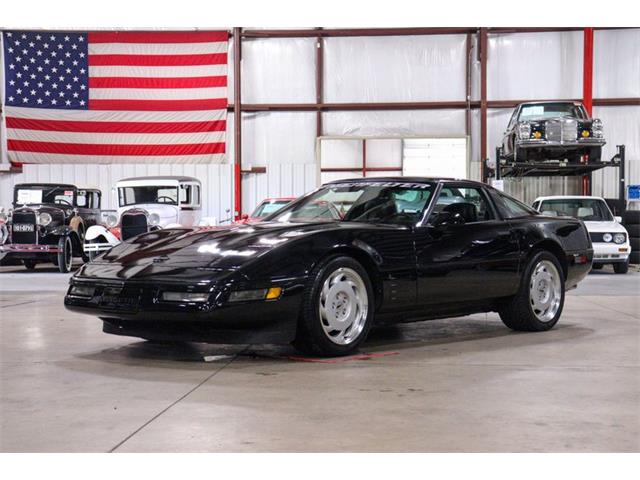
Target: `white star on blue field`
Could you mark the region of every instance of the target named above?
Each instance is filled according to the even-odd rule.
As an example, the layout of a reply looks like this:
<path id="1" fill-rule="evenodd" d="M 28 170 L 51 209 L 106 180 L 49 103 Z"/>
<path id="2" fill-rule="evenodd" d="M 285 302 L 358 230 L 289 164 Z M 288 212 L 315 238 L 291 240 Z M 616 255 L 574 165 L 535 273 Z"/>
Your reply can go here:
<path id="1" fill-rule="evenodd" d="M 88 46 L 87 34 L 75 32 L 3 32 L 5 72 L 5 105 L 22 107 L 88 110 L 89 91 Z"/>

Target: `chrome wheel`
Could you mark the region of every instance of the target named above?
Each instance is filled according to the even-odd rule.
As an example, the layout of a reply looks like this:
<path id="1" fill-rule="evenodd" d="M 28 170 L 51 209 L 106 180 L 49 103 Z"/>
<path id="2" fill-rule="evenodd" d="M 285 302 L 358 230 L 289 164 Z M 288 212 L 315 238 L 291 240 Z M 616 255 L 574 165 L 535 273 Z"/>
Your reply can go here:
<path id="1" fill-rule="evenodd" d="M 325 334 L 334 343 L 340 345 L 348 345 L 354 342 L 362 332 L 366 322 L 368 311 L 368 296 L 365 283 L 357 272 L 349 268 L 341 267 L 330 274 L 323 283 L 319 298 L 319 313 L 322 326 Z"/>
<path id="2" fill-rule="evenodd" d="M 541 260 L 534 268 L 531 275 L 529 296 L 531 307 L 537 319 L 543 322 L 548 322 L 554 319 L 560 307 L 562 296 L 561 276 L 556 267 L 550 260 Z"/>

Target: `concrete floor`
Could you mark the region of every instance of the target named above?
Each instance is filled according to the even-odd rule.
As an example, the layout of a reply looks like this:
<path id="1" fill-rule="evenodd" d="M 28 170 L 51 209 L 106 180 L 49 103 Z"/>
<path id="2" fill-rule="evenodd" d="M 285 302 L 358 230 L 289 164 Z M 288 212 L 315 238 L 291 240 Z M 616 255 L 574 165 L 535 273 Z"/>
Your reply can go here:
<path id="1" fill-rule="evenodd" d="M 551 332 L 530 334 L 509 332 L 494 314 L 400 326 L 373 333 L 363 351 L 391 354 L 377 358 L 329 363 L 306 363 L 282 358 L 294 353 L 288 347 L 192 345 L 168 348 L 135 339 L 103 334 L 98 320 L 64 311 L 62 300 L 68 277 L 43 266 L 34 273 L 14 267 L 0 267 L 0 451 L 108 452 L 231 451 L 640 451 L 640 272 L 614 276 L 610 269 L 594 273 L 567 297 L 563 318 Z"/>

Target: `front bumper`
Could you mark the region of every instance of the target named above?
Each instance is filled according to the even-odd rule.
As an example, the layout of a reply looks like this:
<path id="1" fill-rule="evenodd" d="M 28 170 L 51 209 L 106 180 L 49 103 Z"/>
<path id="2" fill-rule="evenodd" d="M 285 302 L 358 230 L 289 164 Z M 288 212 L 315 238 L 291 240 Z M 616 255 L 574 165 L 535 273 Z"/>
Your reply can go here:
<path id="1" fill-rule="evenodd" d="M 628 261 L 631 250 L 629 243 L 620 244 L 616 244 L 612 242 L 593 242 L 594 255 L 593 264 L 625 263 Z"/>
<path id="2" fill-rule="evenodd" d="M 516 140 L 515 145 L 520 148 L 530 148 L 551 147 L 555 147 L 567 149 L 586 147 L 593 147 L 604 146 L 606 142 L 604 139 L 589 138 L 585 139 L 581 139 L 572 141 L 551 141 L 543 139 L 538 139 Z"/>
<path id="3" fill-rule="evenodd" d="M 5 244 L 0 246 L 0 259 L 6 258 L 18 258 L 23 259 L 40 258 L 60 252 L 60 248 L 56 245 L 36 244 Z"/>
<path id="4" fill-rule="evenodd" d="M 227 302 L 229 287 L 225 285 L 218 287 L 214 284 L 206 289 L 210 293 L 208 302 L 168 302 L 162 300 L 162 291 L 203 291 L 202 287 L 194 286 L 129 282 L 98 282 L 73 279 L 64 301 L 66 308 L 72 311 L 98 316 L 104 322 L 103 330 L 108 333 L 138 337 L 153 340 L 174 340 L 215 343 L 288 343 L 294 339 L 304 286 L 304 281 L 271 282 L 284 288 L 280 299 L 267 301 L 254 301 L 231 303 Z M 96 287 L 91 298 L 70 295 L 73 284 Z M 114 289 L 120 293 L 113 294 Z"/>

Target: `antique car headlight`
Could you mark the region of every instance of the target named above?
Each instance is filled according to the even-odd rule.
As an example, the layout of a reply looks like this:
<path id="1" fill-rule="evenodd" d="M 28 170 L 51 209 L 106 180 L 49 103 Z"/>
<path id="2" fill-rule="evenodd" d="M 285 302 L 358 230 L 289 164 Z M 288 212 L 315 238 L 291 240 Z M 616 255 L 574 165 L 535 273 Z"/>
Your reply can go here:
<path id="1" fill-rule="evenodd" d="M 517 127 L 517 132 L 518 138 L 522 140 L 525 139 L 529 139 L 531 135 L 531 126 L 529 123 L 523 122 L 524 123 L 519 123 Z"/>
<path id="2" fill-rule="evenodd" d="M 622 233 L 616 233 L 613 237 L 613 241 L 617 244 L 622 244 L 625 242 L 626 238 L 626 236 Z"/>
<path id="3" fill-rule="evenodd" d="M 95 288 L 91 286 L 73 285 L 69 293 L 74 296 L 91 298 L 94 294 Z"/>
<path id="4" fill-rule="evenodd" d="M 610 233 L 604 233 L 602 239 L 603 237 L 603 241 L 608 243 L 612 241 L 613 237 Z"/>
<path id="5" fill-rule="evenodd" d="M 602 138 L 604 137 L 603 128 L 603 124 L 601 120 L 599 119 L 594 119 L 592 123 L 592 129 L 593 137 L 596 138 Z"/>
<path id="6" fill-rule="evenodd" d="M 209 297 L 209 293 L 200 293 L 182 292 L 178 292 L 164 291 L 161 298 L 165 301 L 174 302 L 206 302 Z"/>
<path id="7" fill-rule="evenodd" d="M 50 224 L 52 220 L 52 216 L 48 213 L 46 212 L 42 212 L 38 214 L 37 219 L 37 223 L 42 226 L 46 226 Z"/>
<path id="8" fill-rule="evenodd" d="M 149 224 L 155 226 L 159 224 L 160 222 L 160 218 L 158 214 L 156 213 L 151 213 L 149 216 Z"/>
<path id="9" fill-rule="evenodd" d="M 110 228 L 116 227 L 118 223 L 118 219 L 117 216 L 111 214 L 106 216 L 105 221 L 106 225 Z"/>

